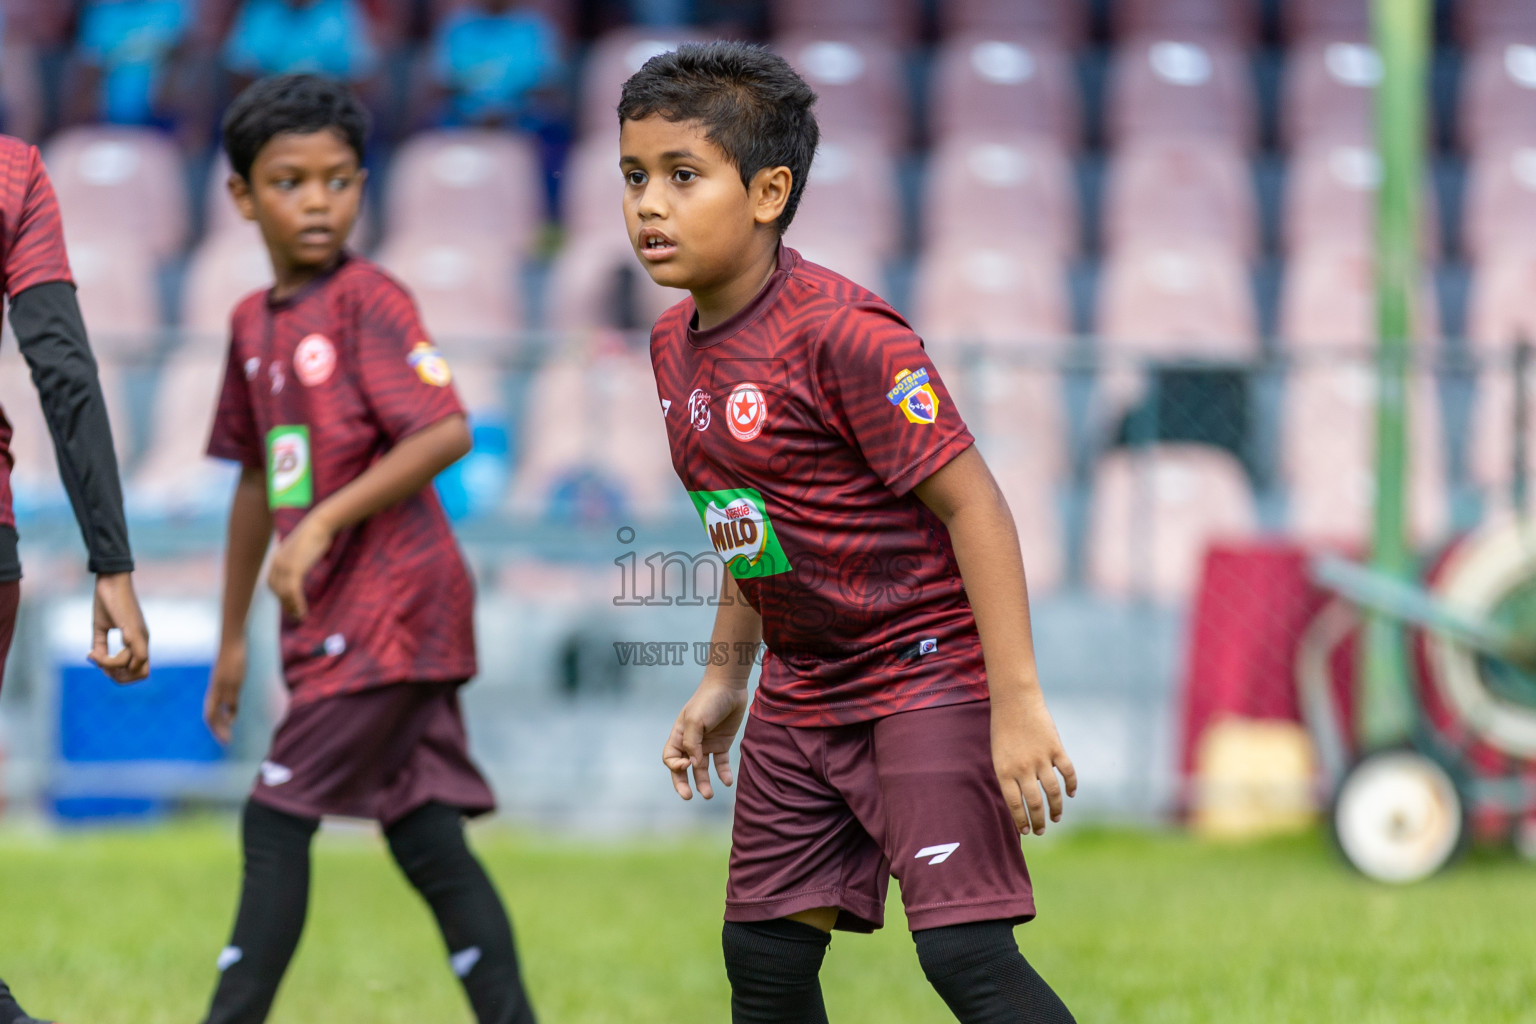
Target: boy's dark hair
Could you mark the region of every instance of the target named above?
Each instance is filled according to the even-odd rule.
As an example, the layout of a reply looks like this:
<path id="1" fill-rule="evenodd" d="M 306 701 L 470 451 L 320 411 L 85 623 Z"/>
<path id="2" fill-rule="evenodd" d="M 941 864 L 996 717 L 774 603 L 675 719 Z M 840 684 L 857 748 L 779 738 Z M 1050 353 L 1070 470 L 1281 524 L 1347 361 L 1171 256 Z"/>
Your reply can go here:
<path id="1" fill-rule="evenodd" d="M 222 124 L 223 145 L 234 173 L 247 180 L 258 152 L 275 136 L 284 133 L 308 134 L 326 129 L 337 131 L 356 153 L 361 165 L 370 124 L 368 113 L 351 89 L 340 81 L 312 74 L 289 74 L 260 79 L 244 89 L 225 112 Z"/>
<path id="2" fill-rule="evenodd" d="M 791 192 L 776 226 L 781 235 L 789 226 L 798 207 L 819 139 L 819 127 L 811 109 L 817 95 L 783 58 L 758 45 L 719 41 L 706 43 L 686 43 L 671 51 L 652 57 L 624 85 L 618 109 L 620 121 L 639 120 L 657 114 L 672 122 L 695 121 L 703 126 L 706 138 L 736 164 L 745 186 L 760 169 L 786 165 L 792 173 Z"/>

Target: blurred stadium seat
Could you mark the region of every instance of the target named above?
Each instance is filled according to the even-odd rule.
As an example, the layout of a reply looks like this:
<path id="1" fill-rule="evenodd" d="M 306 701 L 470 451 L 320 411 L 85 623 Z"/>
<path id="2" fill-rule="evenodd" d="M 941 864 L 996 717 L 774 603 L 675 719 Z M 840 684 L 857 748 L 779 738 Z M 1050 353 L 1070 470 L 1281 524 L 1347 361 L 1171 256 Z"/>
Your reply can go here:
<path id="1" fill-rule="evenodd" d="M 894 159 L 879 141 L 866 135 L 825 139 L 818 148 L 798 210 L 786 236 L 794 246 L 846 247 L 853 240 L 883 259 L 894 255 L 901 236 L 902 224 Z"/>
<path id="2" fill-rule="evenodd" d="M 259 236 L 251 226 L 241 221 L 241 225 L 248 230 L 235 230 L 209 235 L 194 251 L 189 261 L 183 287 L 180 323 L 184 331 L 211 334 L 226 340 L 232 311 L 239 301 L 254 290 L 269 288 L 273 283 L 273 273 L 269 255 Z"/>
<path id="3" fill-rule="evenodd" d="M 1462 45 L 1470 48 L 1483 44 L 1515 39 L 1536 40 L 1536 8 L 1526 0 L 1459 0 L 1454 6 L 1459 39 Z"/>
<path id="4" fill-rule="evenodd" d="M 850 33 L 802 33 L 780 37 L 774 47 L 800 72 L 818 96 L 815 111 L 824 140 L 872 136 L 894 152 L 905 149 L 912 135 L 907 99 L 906 80 L 899 51 L 890 42 Z"/>
<path id="5" fill-rule="evenodd" d="M 647 275 L 624 232 L 619 232 L 570 241 L 553 262 L 546 290 L 545 327 L 557 331 L 588 331 L 601 328 L 648 331 L 663 311 L 688 296 L 684 291 L 657 286 Z"/>
<path id="6" fill-rule="evenodd" d="M 1253 0 L 1120 0 L 1114 7 L 1115 32 L 1120 37 L 1156 36 L 1170 38 L 1191 34 L 1200 37 L 1220 37 L 1245 46 L 1252 45 L 1258 34 L 1259 12 Z"/>
<path id="7" fill-rule="evenodd" d="M 1124 42 L 1115 53 L 1110 89 L 1107 134 L 1116 146 L 1135 140 L 1198 138 L 1219 141 L 1247 150 L 1257 144 L 1258 124 L 1247 56 L 1235 43 L 1221 39 L 1183 35 L 1171 38 L 1152 36 Z"/>
<path id="8" fill-rule="evenodd" d="M 618 124 L 616 111 L 624 82 L 651 57 L 675 48 L 682 41 L 702 41 L 705 37 L 692 29 L 632 27 L 613 31 L 595 41 L 588 52 L 581 74 L 578 127 L 580 136 L 589 136 L 616 132 Z"/>
<path id="9" fill-rule="evenodd" d="M 530 249 L 544 221 L 542 174 L 532 142 L 509 132 L 480 129 L 459 129 L 420 133 L 407 141 L 391 163 L 386 201 L 386 226 L 389 237 L 444 241 L 479 240 L 504 247 L 510 253 L 522 255 Z"/>
<path id="10" fill-rule="evenodd" d="M 968 242 L 933 247 L 919 263 L 915 278 L 912 322 L 938 362 L 945 351 L 958 344 L 982 344 L 1003 349 L 1027 349 L 1059 357 L 1070 343 L 1071 327 L 1063 264 L 1056 255 L 1038 250 L 1025 239 L 1016 236 L 991 245 Z"/>
<path id="11" fill-rule="evenodd" d="M 974 135 L 953 137 L 932 151 L 923 204 L 923 236 L 925 248 L 973 245 L 1027 248 L 1063 259 L 1075 257 L 1080 249 L 1077 193 L 1070 162 L 1058 143 L 1049 139 L 1014 136 Z"/>
<path id="12" fill-rule="evenodd" d="M 1532 26 L 1518 39 L 1488 41 L 1473 51 L 1464 71 L 1458 122 L 1459 138 L 1464 149 L 1473 154 L 1517 144 L 1536 145 L 1536 26 Z"/>
<path id="13" fill-rule="evenodd" d="M 517 285 L 518 263 L 501 244 L 488 238 L 449 239 L 395 234 L 378 252 L 378 262 L 408 288 L 415 298 L 425 326 L 440 341 L 451 341 L 449 351 L 507 351 L 509 337 L 524 326 L 521 292 Z"/>
<path id="14" fill-rule="evenodd" d="M 1104 245 L 1110 253 L 1134 246 L 1210 244 L 1252 261 L 1260 254 L 1257 205 L 1247 160 L 1241 152 L 1224 144 L 1194 139 L 1154 141 L 1128 144 L 1115 154 L 1110 166 L 1102 213 Z"/>
<path id="15" fill-rule="evenodd" d="M 1380 158 L 1373 147 L 1326 143 L 1305 147 L 1291 159 L 1286 182 L 1283 211 L 1282 242 L 1288 255 L 1294 256 L 1319 247 L 1347 249 L 1363 253 L 1375 247 L 1374 223 L 1381 178 Z M 1430 258 L 1439 251 L 1439 225 L 1433 194 L 1426 188 L 1421 222 L 1421 251 Z"/>
<path id="16" fill-rule="evenodd" d="M 1305 542 L 1360 549 L 1369 537 L 1373 523 L 1375 496 L 1376 371 L 1367 361 L 1330 359 L 1308 363 L 1291 374 L 1286 383 L 1281 426 L 1281 470 L 1287 488 L 1289 532 Z M 1440 543 L 1449 524 L 1449 490 L 1447 486 L 1445 440 L 1437 389 L 1430 373 L 1414 372 L 1409 380 L 1409 482 L 1406 496 L 1410 534 L 1416 544 Z"/>
<path id="17" fill-rule="evenodd" d="M 1311 248 L 1289 260 L 1281 291 L 1278 332 L 1282 346 L 1298 351 L 1310 349 L 1359 353 L 1373 348 L 1378 338 L 1374 259 L 1357 248 L 1348 246 Z M 1428 274 L 1418 295 L 1414 315 L 1413 337 L 1428 348 L 1440 337 L 1438 304 Z"/>
<path id="18" fill-rule="evenodd" d="M 941 33 L 952 35 L 972 31 L 991 33 L 1022 33 L 1051 40 L 1061 47 L 1071 49 L 1081 45 L 1087 37 L 1090 6 L 1077 0 L 945 0 L 937 6 Z"/>
<path id="19" fill-rule="evenodd" d="M 1527 144 L 1494 148 L 1479 153 L 1470 162 L 1462 219 L 1464 252 L 1470 261 L 1481 265 L 1507 252 L 1514 254 L 1536 252 L 1536 231 L 1531 230 L 1536 221 L 1536 138 Z M 1536 104 L 1536 92 L 1531 101 Z"/>
<path id="20" fill-rule="evenodd" d="M 1536 245 L 1527 245 L 1497 251 L 1481 261 L 1472 279 L 1465 336 L 1475 354 L 1506 353 L 1520 340 L 1536 343 Z"/>
<path id="21" fill-rule="evenodd" d="M 1287 59 L 1283 107 L 1283 135 L 1287 146 L 1295 152 L 1304 146 L 1335 144 L 1374 147 L 1373 97 L 1383 71 L 1380 56 L 1371 44 L 1349 40 L 1311 38 L 1293 46 Z"/>
<path id="22" fill-rule="evenodd" d="M 1257 532 L 1258 521 L 1251 490 L 1241 465 L 1229 453 L 1205 446 L 1169 444 L 1111 451 L 1102 457 L 1095 471 L 1088 543 L 1088 577 L 1092 587 L 1118 599 L 1147 598 L 1170 603 L 1188 598 L 1194 590 L 1205 550 L 1212 541 L 1248 537 Z"/>
<path id="23" fill-rule="evenodd" d="M 1212 245 L 1173 247 L 1148 245 L 1125 249 L 1106 258 L 1098 303 L 1097 328 L 1102 353 L 1119 353 L 1166 358 L 1249 359 L 1259 354 L 1258 318 L 1246 266 L 1239 255 Z"/>
<path id="24" fill-rule="evenodd" d="M 1371 30 L 1371 0 L 1286 0 L 1280 7 L 1286 35 L 1293 44 L 1313 39 L 1348 39 L 1363 40 L 1369 37 Z"/>
<path id="25" fill-rule="evenodd" d="M 978 32 L 947 39 L 938 48 L 930 93 L 929 122 L 930 134 L 941 143 L 955 136 L 981 134 L 1011 137 L 1023 134 L 1052 139 L 1070 151 L 1076 151 L 1082 138 L 1081 111 L 1073 65 L 1068 53 L 1053 42 L 1026 35 Z"/>
<path id="26" fill-rule="evenodd" d="M 831 270 L 848 278 L 884 298 L 888 295 L 885 271 L 882 258 L 865 240 L 857 236 L 837 238 L 827 234 L 819 234 L 807 239 L 789 238 L 786 243 L 799 252 L 805 260 Z"/>
<path id="27" fill-rule="evenodd" d="M 778 35 L 829 32 L 840 34 L 851 33 L 861 36 L 876 36 L 898 43 L 904 43 L 916 37 L 920 18 L 919 3 L 914 0 L 771 0 L 769 5 L 771 30 Z"/>
<path id="28" fill-rule="evenodd" d="M 77 288 L 78 302 L 95 352 L 105 355 L 151 352 L 162 340 L 160 330 L 162 323 L 156 261 L 152 254 L 126 237 L 72 238 L 68 244 L 70 266 Z"/>
<path id="29" fill-rule="evenodd" d="M 130 240 L 160 260 L 179 254 L 187 240 L 190 210 L 184 166 L 178 150 L 168 137 L 152 129 L 101 126 L 74 128 L 51 139 L 42 152 L 72 240 Z"/>
<path id="30" fill-rule="evenodd" d="M 223 377 L 227 346 L 224 339 L 210 336 L 191 339 L 161 372 L 149 430 L 148 445 L 138 468 L 126 482 L 126 497 L 132 509 L 158 516 L 214 515 L 226 511 L 237 468 L 230 464 L 211 459 L 205 455 Z"/>

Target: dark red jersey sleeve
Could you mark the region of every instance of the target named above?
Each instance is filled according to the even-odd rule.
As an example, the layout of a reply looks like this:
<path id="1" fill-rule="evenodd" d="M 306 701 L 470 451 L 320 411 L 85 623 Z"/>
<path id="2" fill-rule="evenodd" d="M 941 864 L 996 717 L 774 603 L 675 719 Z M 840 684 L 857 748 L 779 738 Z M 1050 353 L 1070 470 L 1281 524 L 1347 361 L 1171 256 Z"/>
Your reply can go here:
<path id="1" fill-rule="evenodd" d="M 4 223 L 3 274 L 6 295 L 13 297 L 35 285 L 53 282 L 72 282 L 64 241 L 61 214 L 50 182 L 36 147 L 19 145 L 13 140 L 4 140 L 6 144 L 0 151 L 0 188 L 3 192 Z"/>
<path id="2" fill-rule="evenodd" d="M 450 367 L 425 331 L 413 301 L 400 285 L 382 279 L 378 287 L 368 290 L 361 303 L 356 351 L 358 378 L 365 399 L 391 444 L 448 416 L 465 412 L 453 387 Z"/>
<path id="3" fill-rule="evenodd" d="M 237 462 L 249 468 L 262 469 L 266 463 L 249 391 L 250 385 L 236 342 L 232 339 L 226 362 L 225 372 L 207 452 L 212 457 Z"/>
<path id="4" fill-rule="evenodd" d="M 830 317 L 819 340 L 813 364 L 825 421 L 863 455 L 865 462 L 896 495 L 904 494 L 975 442 L 916 334 L 892 309 L 874 304 L 846 306 Z"/>

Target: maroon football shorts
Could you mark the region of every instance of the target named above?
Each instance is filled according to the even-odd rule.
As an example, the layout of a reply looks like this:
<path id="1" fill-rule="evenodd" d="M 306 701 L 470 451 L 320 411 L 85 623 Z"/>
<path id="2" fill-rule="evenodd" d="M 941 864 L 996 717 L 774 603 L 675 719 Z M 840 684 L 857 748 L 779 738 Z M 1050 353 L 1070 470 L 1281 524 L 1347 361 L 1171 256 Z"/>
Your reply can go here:
<path id="1" fill-rule="evenodd" d="M 396 684 L 323 699 L 289 709 L 276 732 L 250 797 L 255 801 L 290 814 L 315 818 L 327 815 L 374 819 L 388 826 L 433 800 L 458 808 L 472 816 L 492 811 L 496 804 L 490 788 L 469 757 L 465 728 L 458 698 L 459 683 Z"/>
<path id="2" fill-rule="evenodd" d="M 19 602 L 20 582 L 14 580 L 0 583 L 0 687 L 3 687 L 5 663 L 12 643 Z"/>
<path id="3" fill-rule="evenodd" d="M 911 930 L 990 920 L 1026 921 L 1035 915 L 1032 888 L 1017 832 L 992 767 L 988 701 L 902 712 L 869 722 L 825 728 L 783 727 L 750 715 L 743 738 L 727 888 L 726 921 L 766 921 L 821 906 L 840 908 L 836 928 L 868 932 L 882 925 L 889 876 L 897 877 Z"/>

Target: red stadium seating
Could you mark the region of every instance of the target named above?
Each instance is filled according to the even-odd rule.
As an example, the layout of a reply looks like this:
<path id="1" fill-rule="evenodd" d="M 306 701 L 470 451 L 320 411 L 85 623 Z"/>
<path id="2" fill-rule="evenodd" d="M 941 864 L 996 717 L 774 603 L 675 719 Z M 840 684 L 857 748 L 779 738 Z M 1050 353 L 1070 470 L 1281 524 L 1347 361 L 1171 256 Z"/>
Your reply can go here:
<path id="1" fill-rule="evenodd" d="M 230 231 L 209 235 L 194 252 L 189 262 L 183 288 L 180 324 L 184 330 L 226 340 L 232 312 L 240 300 L 253 291 L 272 287 L 273 273 L 269 256 L 256 231 L 248 224 L 245 231 Z"/>
<path id="2" fill-rule="evenodd" d="M 518 262 L 501 246 L 490 239 L 449 239 L 395 234 L 378 253 L 379 262 L 412 292 L 426 327 L 438 340 L 451 340 L 450 351 L 506 351 L 507 335 L 525 326 L 517 278 Z"/>
<path id="3" fill-rule="evenodd" d="M 161 341 L 162 320 L 155 258 L 141 247 L 124 238 L 71 238 L 68 244 L 70 266 L 77 288 L 79 305 L 94 351 L 108 355 L 152 352 Z"/>
<path id="4" fill-rule="evenodd" d="M 1185 35 L 1172 38 L 1146 37 L 1126 42 L 1117 50 L 1113 64 L 1108 113 L 1108 135 L 1117 146 L 1130 141 L 1193 137 L 1223 142 L 1250 150 L 1257 142 L 1257 122 L 1247 57 L 1241 48 L 1229 41 Z"/>
<path id="5" fill-rule="evenodd" d="M 1371 0 L 1285 0 L 1281 7 L 1286 34 L 1292 42 L 1299 42 L 1311 39 L 1343 39 L 1366 40 L 1371 36 Z"/>
<path id="6" fill-rule="evenodd" d="M 179 152 L 168 137 L 151 129 L 119 127 L 88 127 L 69 130 L 51 139 L 44 150 L 45 161 L 56 191 L 70 239 L 121 240 L 132 242 L 158 260 L 177 255 L 188 240 L 189 209 L 184 170 Z"/>
<path id="7" fill-rule="evenodd" d="M 1259 22 L 1257 6 L 1252 0 L 1121 0 L 1115 6 L 1115 29 L 1118 36 L 1128 38 L 1151 35 L 1167 38 L 1193 32 L 1202 37 L 1220 37 L 1242 45 L 1251 45 L 1257 37 Z"/>
<path id="8" fill-rule="evenodd" d="M 1081 113 L 1071 60 L 1066 51 L 1053 43 L 1026 36 L 995 33 L 972 33 L 947 40 L 939 49 L 933 74 L 929 122 L 931 134 L 938 139 L 977 133 L 1013 135 L 1024 133 L 1050 138 L 1072 151 L 1081 143 Z"/>
<path id="9" fill-rule="evenodd" d="M 1288 376 L 1282 413 L 1281 468 L 1287 487 L 1289 532 L 1305 541 L 1361 548 L 1372 530 L 1374 502 L 1374 460 L 1376 421 L 1376 373 L 1367 360 L 1346 361 L 1311 362 Z M 1410 534 L 1421 545 L 1441 541 L 1448 523 L 1448 490 L 1445 474 L 1445 452 L 1438 397 L 1431 376 L 1420 373 L 1412 377 L 1409 398 L 1409 471 L 1408 502 Z"/>
<path id="10" fill-rule="evenodd" d="M 1520 41 L 1488 42 L 1474 52 L 1464 72 L 1458 123 L 1459 137 L 1464 149 L 1473 154 L 1517 144 L 1536 145 L 1536 30 Z"/>
<path id="11" fill-rule="evenodd" d="M 235 467 L 209 458 L 205 454 L 224 374 L 226 341 L 212 336 L 194 341 L 168 363 L 160 375 L 146 449 L 139 467 L 129 479 L 127 493 L 130 506 L 142 512 L 169 514 L 202 512 L 216 514 L 227 509 Z"/>
<path id="12" fill-rule="evenodd" d="M 627 28 L 608 33 L 596 41 L 590 49 L 581 73 L 579 131 L 584 136 L 599 134 L 616 134 L 618 126 L 616 110 L 624 83 L 652 56 L 675 48 L 681 42 L 703 39 L 695 30 L 680 28 Z"/>
<path id="13" fill-rule="evenodd" d="M 1281 292 L 1278 332 L 1282 343 L 1296 351 L 1309 349 L 1357 352 L 1372 350 L 1379 336 L 1373 259 L 1369 254 L 1350 247 L 1317 247 L 1303 252 L 1289 259 Z M 1419 294 L 1414 335 L 1425 347 L 1435 345 L 1440 337 L 1438 314 L 1433 288 L 1427 274 Z"/>
<path id="14" fill-rule="evenodd" d="M 1536 244 L 1501 250 L 1491 254 L 1478 265 L 1471 284 L 1466 330 L 1467 340 L 1474 350 L 1482 354 L 1507 352 L 1519 340 L 1536 343 Z"/>
<path id="15" fill-rule="evenodd" d="M 845 247 L 849 239 L 856 239 L 879 258 L 890 258 L 895 252 L 901 226 L 895 164 L 889 153 L 874 139 L 856 136 L 823 140 L 806 181 L 806 187 L 787 236 L 795 246 L 816 245 Z"/>
<path id="16" fill-rule="evenodd" d="M 1083 43 L 1087 35 L 1089 5 L 1078 0 L 944 0 L 937 5 L 941 31 L 948 36 L 968 32 L 1019 34 L 1051 39 L 1058 46 L 1068 49 L 1076 48 Z"/>
<path id="17" fill-rule="evenodd" d="M 932 152 L 923 206 L 925 246 L 961 246 L 971 244 L 1020 247 L 1063 258 L 1075 256 L 1079 250 L 1078 204 L 1070 162 L 1055 141 L 1022 137 L 971 136 L 953 138 Z"/>
<path id="18" fill-rule="evenodd" d="M 614 234 L 624 237 L 626 231 L 623 220 L 624 179 L 619 166 L 619 150 L 617 132 L 609 134 L 597 134 L 583 140 L 571 150 L 566 162 L 561 190 L 562 216 L 568 238 L 577 239 Z"/>
<path id="19" fill-rule="evenodd" d="M 570 242 L 554 261 L 546 290 L 545 326 L 556 331 L 589 331 L 623 326 L 616 322 L 620 295 L 627 289 L 632 298 L 635 329 L 648 331 L 657 317 L 669 307 L 687 297 L 686 291 L 660 287 L 650 280 L 624 232 L 617 232 L 613 235 L 591 236 Z"/>
<path id="20" fill-rule="evenodd" d="M 1294 150 L 1306 145 L 1341 144 L 1368 146 L 1374 145 L 1373 92 L 1382 77 L 1380 54 L 1367 43 L 1317 38 L 1293 45 L 1286 68 L 1283 114 L 1283 134 L 1287 145 Z"/>
<path id="21" fill-rule="evenodd" d="M 1305 148 L 1290 161 L 1286 184 L 1282 238 L 1285 249 L 1292 255 L 1317 247 L 1352 249 L 1361 253 L 1374 247 L 1374 226 L 1381 173 L 1380 160 L 1374 149 L 1362 146 L 1326 145 Z M 1432 195 L 1426 187 L 1423 214 L 1420 219 L 1421 251 L 1431 259 L 1439 248 L 1439 226 Z"/>
<path id="22" fill-rule="evenodd" d="M 1016 239 L 989 247 L 970 243 L 936 247 L 920 261 L 915 278 L 912 322 L 938 360 L 952 366 L 953 361 L 943 354 L 963 342 L 1001 349 L 1025 349 L 1060 354 L 1068 345 L 1072 332 L 1064 269 L 1059 259 Z"/>
<path id="23" fill-rule="evenodd" d="M 1463 217 L 1464 248 L 1470 260 L 1483 264 L 1507 251 L 1525 253 L 1536 252 L 1536 232 L 1531 228 L 1536 222 L 1536 139 L 1530 144 L 1484 151 L 1471 160 Z"/>
<path id="24" fill-rule="evenodd" d="M 1257 355 L 1259 348 L 1257 315 L 1246 265 L 1240 256 L 1215 246 L 1160 247 L 1151 245 L 1125 249 L 1105 259 L 1099 298 L 1097 322 L 1102 351 L 1165 358 L 1247 359 Z"/>
<path id="25" fill-rule="evenodd" d="M 1470 476 L 1483 492 L 1491 508 L 1484 511 L 1509 509 L 1512 505 L 1511 487 L 1516 477 L 1516 379 L 1512 352 L 1507 350 L 1487 356 L 1477 377 L 1475 397 L 1472 407 L 1468 451 Z M 1523 383 L 1525 407 L 1525 457 L 1521 471 L 1525 474 L 1528 489 L 1536 490 L 1536 382 L 1528 373 Z"/>
<path id="26" fill-rule="evenodd" d="M 1536 7 L 1527 0 L 1461 0 L 1453 6 L 1457 17 L 1458 35 L 1463 46 L 1471 48 L 1485 44 L 1514 39 L 1536 40 Z"/>
<path id="27" fill-rule="evenodd" d="M 538 235 L 544 219 L 541 173 L 532 143 L 519 135 L 491 130 L 446 130 L 417 134 L 404 144 L 391 165 L 386 200 L 387 234 L 445 241 L 478 240 L 494 243 L 515 254 L 526 253 Z"/>
<path id="28" fill-rule="evenodd" d="M 1259 254 L 1257 207 L 1247 161 L 1241 152 L 1224 144 L 1195 140 L 1137 142 L 1123 147 L 1112 160 L 1102 211 L 1103 234 L 1107 250 L 1114 252 L 1131 246 L 1210 244 L 1250 260 Z"/>
<path id="29" fill-rule="evenodd" d="M 888 42 L 852 34 L 839 35 L 829 33 L 786 36 L 776 40 L 775 48 L 801 73 L 817 95 L 816 113 L 824 139 L 872 136 L 894 151 L 905 148 L 911 134 L 905 80 L 898 50 Z"/>
<path id="30" fill-rule="evenodd" d="M 833 33 L 854 33 L 861 37 L 881 37 L 897 43 L 909 41 L 917 35 L 920 18 L 919 4 L 913 0 L 774 0 L 770 5 L 771 30 L 778 35 Z"/>
<path id="31" fill-rule="evenodd" d="M 1088 581 L 1100 592 L 1119 599 L 1148 598 L 1169 603 L 1187 599 L 1196 587 L 1205 550 L 1213 541 L 1250 537 L 1259 527 L 1248 479 L 1236 459 L 1224 450 L 1194 445 L 1161 444 L 1144 448 L 1115 450 L 1104 456 L 1096 469 L 1088 541 Z"/>

